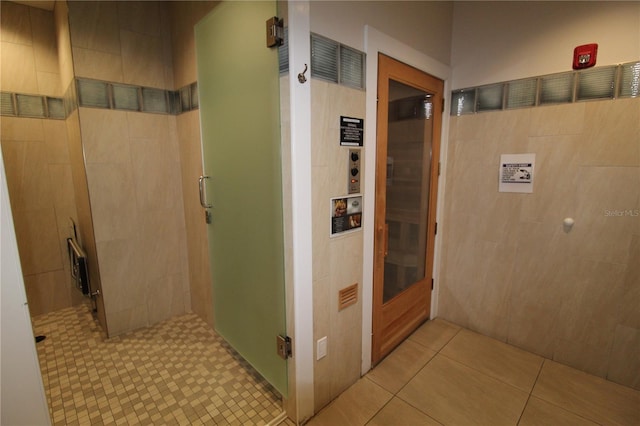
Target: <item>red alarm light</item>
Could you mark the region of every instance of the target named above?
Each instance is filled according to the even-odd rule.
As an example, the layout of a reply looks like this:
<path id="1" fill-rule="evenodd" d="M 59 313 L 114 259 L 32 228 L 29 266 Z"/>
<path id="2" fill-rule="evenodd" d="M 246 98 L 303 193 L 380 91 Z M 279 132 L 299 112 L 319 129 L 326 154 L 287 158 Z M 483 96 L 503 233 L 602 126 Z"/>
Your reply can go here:
<path id="1" fill-rule="evenodd" d="M 598 44 L 596 43 L 595 43 L 578 46 L 574 49 L 573 66 L 574 70 L 582 69 L 592 67 L 596 64 L 596 59 Z"/>

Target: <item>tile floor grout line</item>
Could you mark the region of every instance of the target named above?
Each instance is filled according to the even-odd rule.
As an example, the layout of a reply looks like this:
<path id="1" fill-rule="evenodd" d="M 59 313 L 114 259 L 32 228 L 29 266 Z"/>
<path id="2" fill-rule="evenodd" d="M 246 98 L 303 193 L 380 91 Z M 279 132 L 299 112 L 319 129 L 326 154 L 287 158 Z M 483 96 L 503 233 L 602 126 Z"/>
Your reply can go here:
<path id="1" fill-rule="evenodd" d="M 581 413 L 576 412 L 568 409 L 564 406 L 558 405 L 553 401 L 548 400 L 539 395 L 535 396 L 533 394 L 535 387 L 542 372 L 544 365 L 548 362 L 555 362 L 555 361 L 543 357 L 543 362 L 541 366 L 540 370 L 533 387 L 532 388 L 530 396 L 527 400 L 527 404 L 525 406 L 529 403 L 531 397 L 534 397 L 563 411 L 597 425 L 601 425 L 603 424 L 593 419 L 585 416 Z"/>
<path id="2" fill-rule="evenodd" d="M 365 426 L 369 424 L 393 399 L 396 395 L 392 393 L 392 395 L 390 399 L 381 407 L 366 421 L 365 422 L 363 426 Z M 367 378 L 370 382 L 380 387 L 385 390 L 384 386 L 380 385 L 374 381 L 370 379 L 368 379 L 365 374 L 362 378 Z"/>
<path id="3" fill-rule="evenodd" d="M 534 381 L 526 401 L 519 416 L 518 420 L 515 425 L 519 425 L 530 401 L 535 387 L 539 378 L 543 368 L 546 360 L 543 356 L 542 358 L 542 363 L 541 363 Z"/>
<path id="4" fill-rule="evenodd" d="M 433 349 L 419 343 L 419 342 L 412 340 L 412 342 L 422 347 L 435 353 L 418 371 L 409 378 L 405 384 L 401 386 L 399 390 L 393 396 L 397 396 L 408 384 L 413 379 L 437 356 L 444 347 L 448 345 L 451 340 L 457 335 L 461 329 L 460 327 L 449 340 L 447 340 L 439 350 L 435 351 Z M 428 320 L 423 323 L 415 330 L 397 347 L 390 353 L 387 356 L 391 355 L 403 342 L 409 339 L 413 333 L 414 333 L 421 327 L 433 320 Z M 372 368 L 367 374 L 373 370 Z M 383 362 L 381 362 L 377 365 L 379 365 Z"/>
<path id="5" fill-rule="evenodd" d="M 432 419 L 438 423 L 444 425 L 441 421 L 435 418 L 431 415 L 425 412 L 420 408 L 415 406 L 408 401 L 399 396 L 399 394 L 411 381 L 433 361 L 440 353 L 453 339 L 463 328 L 457 325 L 458 329 L 436 352 L 433 349 L 414 341 L 413 342 L 424 348 L 436 353 L 413 375 L 407 381 L 393 396 L 396 397 L 403 402 L 417 410 L 421 413 Z M 429 321 L 425 321 L 419 328 Z"/>
<path id="6" fill-rule="evenodd" d="M 245 423 L 250 422 L 265 423 L 281 410 L 280 400 L 275 391 L 255 374 L 231 352 L 231 348 L 209 330 L 205 323 L 193 313 L 171 319 L 159 325 L 112 339 L 106 339 L 95 325 L 87 327 L 82 320 L 87 318 L 91 325 L 93 320 L 90 313 L 77 308 L 66 312 L 54 313 L 44 318 L 34 318 L 34 328 L 43 327 L 52 338 L 38 352 L 45 383 L 50 415 L 54 425 L 74 421 L 83 416 L 91 422 L 116 424 L 134 416 L 140 421 L 169 417 L 175 421 L 191 421 L 196 408 L 201 405 L 200 393 L 191 392 L 187 377 L 198 383 L 209 392 L 211 398 L 203 400 L 207 407 L 218 407 L 216 413 L 230 413 L 229 421 Z M 156 417 L 148 406 L 157 405 L 153 396 L 157 392 L 167 393 L 170 398 L 160 398 L 159 401 L 170 401 Z M 206 360 L 217 357 L 226 365 L 217 372 Z M 230 397 L 219 398 L 216 392 L 225 385 Z M 207 422 L 216 421 L 205 409 L 201 418 Z M 146 381 L 142 377 L 156 374 L 161 382 Z M 203 375 L 210 370 L 219 376 L 215 381 Z M 176 355 L 163 356 L 160 352 L 171 349 Z M 88 341 L 92 342 L 90 351 L 80 347 Z M 78 355 L 75 362 L 69 361 L 75 357 L 64 355 L 70 351 Z M 123 407 L 133 408 L 136 412 L 124 414 Z M 100 374 L 99 380 L 80 380 Z M 155 351 L 149 355 L 145 354 L 155 345 Z M 61 379 L 56 382 L 52 381 L 54 375 Z M 130 351 L 118 358 L 128 347 Z M 252 397 L 251 404 L 243 403 Z M 105 374 L 112 370 L 116 374 Z M 142 358 L 143 366 L 138 365 Z"/>
<path id="7" fill-rule="evenodd" d="M 497 381 L 508 386 L 521 392 L 525 393 L 527 392 L 518 387 L 501 379 L 480 370 L 476 368 L 465 363 L 450 357 L 445 354 L 441 354 L 437 354 L 440 355 L 449 360 L 471 369 L 478 373 L 483 375 L 489 378 Z"/>
<path id="8" fill-rule="evenodd" d="M 469 368 L 485 376 L 498 381 L 513 388 L 521 391 L 521 389 L 498 378 L 492 376 L 475 368 L 441 353 L 444 349 L 463 329 L 468 330 L 465 328 L 458 325 L 458 329 L 439 350 L 435 351 L 435 355 L 428 360 L 398 391 L 394 396 L 396 396 L 401 400 L 439 423 L 444 424 L 418 407 L 416 407 L 409 402 L 405 400 L 398 395 L 421 371 L 439 355 L 452 361 Z M 427 349 L 434 350 L 423 345 L 419 345 Z M 542 368 L 542 364 L 537 374 L 540 374 Z M 523 412 L 526 407 L 527 403 L 523 407 Z M 533 392 L 533 385 L 532 388 L 530 392 Z M 414 343 L 419 343 L 414 341 Z M 528 403 L 529 396 L 527 400 Z M 544 365 L 544 357 L 543 360 Z M 520 416 L 522 416 L 522 412 Z M 535 387 L 535 380 L 534 385 Z"/>

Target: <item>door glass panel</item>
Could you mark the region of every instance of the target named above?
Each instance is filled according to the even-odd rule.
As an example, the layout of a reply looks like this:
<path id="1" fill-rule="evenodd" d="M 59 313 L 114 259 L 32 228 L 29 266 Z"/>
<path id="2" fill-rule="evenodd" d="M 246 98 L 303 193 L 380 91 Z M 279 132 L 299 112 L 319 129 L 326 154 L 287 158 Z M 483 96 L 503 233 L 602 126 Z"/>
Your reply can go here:
<path id="1" fill-rule="evenodd" d="M 432 112 L 432 95 L 420 90 L 390 79 L 389 85 L 386 202 L 386 217 L 388 249 L 384 267 L 384 289 L 383 298 L 384 304 L 425 277 L 427 230 L 433 123 Z"/>
<path id="2" fill-rule="evenodd" d="M 286 398 L 287 394 L 287 363 L 276 353 L 276 335 L 285 335 L 284 253 L 278 57 L 277 50 L 266 48 L 265 21 L 277 14 L 275 1 L 238 2 L 221 2 L 196 27 L 196 48 L 203 151 L 207 203 L 211 204 L 212 223 L 208 225 L 209 253 L 212 273 L 214 322 L 216 331 L 246 360 Z"/>

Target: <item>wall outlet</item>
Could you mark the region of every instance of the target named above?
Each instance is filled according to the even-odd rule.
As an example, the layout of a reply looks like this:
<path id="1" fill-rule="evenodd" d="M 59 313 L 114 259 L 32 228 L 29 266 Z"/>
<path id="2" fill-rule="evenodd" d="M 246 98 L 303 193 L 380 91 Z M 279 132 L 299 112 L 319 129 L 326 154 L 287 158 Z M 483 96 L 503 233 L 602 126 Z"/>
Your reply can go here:
<path id="1" fill-rule="evenodd" d="M 325 336 L 317 340 L 317 351 L 316 349 L 317 355 L 317 360 L 319 360 L 323 358 L 327 355 L 327 336 Z"/>

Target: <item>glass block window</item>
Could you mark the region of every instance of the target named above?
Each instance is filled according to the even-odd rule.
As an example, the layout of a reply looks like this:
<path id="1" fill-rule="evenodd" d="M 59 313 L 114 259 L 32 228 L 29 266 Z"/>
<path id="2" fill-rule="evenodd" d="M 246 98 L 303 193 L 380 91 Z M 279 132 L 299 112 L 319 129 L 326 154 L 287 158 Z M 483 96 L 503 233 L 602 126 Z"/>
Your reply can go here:
<path id="1" fill-rule="evenodd" d="M 588 70 L 582 71 L 578 74 L 578 85 L 577 100 L 612 98 L 614 97 L 616 66 L 610 66 L 612 67 L 593 68 Z"/>
<path id="2" fill-rule="evenodd" d="M 498 110 L 502 109 L 503 97 L 503 91 L 504 85 L 500 83 L 500 84 L 479 87 L 477 90 L 477 111 Z"/>
<path id="3" fill-rule="evenodd" d="M 27 117 L 44 118 L 46 117 L 44 104 L 43 97 L 39 96 L 24 95 L 18 94 L 16 95 L 18 115 L 20 116 Z"/>
<path id="4" fill-rule="evenodd" d="M 640 96 L 640 62 L 622 64 L 621 69 L 619 95 L 621 97 L 635 97 Z"/>
<path id="5" fill-rule="evenodd" d="M 0 93 L 0 111 L 2 115 L 17 115 L 13 104 L 13 97 L 11 93 L 5 92 Z"/>
<path id="6" fill-rule="evenodd" d="M 64 95 L 64 100 L 63 100 L 65 108 L 65 117 L 69 117 L 72 113 L 78 107 L 76 91 L 76 84 L 70 83 Z"/>
<path id="7" fill-rule="evenodd" d="M 364 88 L 365 73 L 364 54 L 354 49 L 345 46 L 341 46 L 340 51 L 340 83 L 346 85 L 358 88 Z"/>
<path id="8" fill-rule="evenodd" d="M 339 58 L 338 54 L 339 50 L 339 43 L 335 42 L 331 40 L 312 35 L 311 42 L 311 76 L 336 83 L 338 83 L 338 64 Z"/>
<path id="9" fill-rule="evenodd" d="M 540 104 L 561 103 L 572 102 L 574 75 L 573 73 L 564 73 L 562 74 L 558 74 L 542 77 L 541 82 Z"/>
<path id="10" fill-rule="evenodd" d="M 191 109 L 191 90 L 190 86 L 186 86 L 181 88 L 179 92 L 180 96 L 181 107 L 182 111 L 190 111 Z"/>
<path id="11" fill-rule="evenodd" d="M 110 108 L 108 89 L 107 83 L 93 80 L 86 80 L 78 79 L 78 89 L 79 105 L 82 106 L 106 108 Z"/>
<path id="12" fill-rule="evenodd" d="M 64 103 L 62 98 L 54 98 L 46 97 L 49 118 L 58 119 L 66 119 L 66 113 Z"/>
<path id="13" fill-rule="evenodd" d="M 168 113 L 168 108 L 167 101 L 164 90 L 158 89 L 146 88 L 142 88 L 143 106 L 143 112 L 149 112 Z"/>
<path id="14" fill-rule="evenodd" d="M 140 109 L 139 101 L 138 96 L 138 86 L 133 86 L 119 85 L 113 84 L 114 109 L 124 110 L 139 111 Z"/>
<path id="15" fill-rule="evenodd" d="M 289 65 L 288 50 L 288 27 L 284 27 L 284 34 L 283 43 L 278 48 L 278 53 L 279 71 L 281 75 L 288 72 Z"/>
<path id="16" fill-rule="evenodd" d="M 365 54 L 357 50 L 317 35 L 311 34 L 311 77 L 320 79 L 361 89 L 365 88 Z"/>
<path id="17" fill-rule="evenodd" d="M 534 106 L 536 102 L 537 82 L 536 77 L 531 79 L 520 80 L 509 82 L 507 88 L 506 109 L 514 108 L 529 107 Z"/>
<path id="18" fill-rule="evenodd" d="M 191 95 L 191 109 L 195 109 L 199 108 L 199 103 L 198 86 L 197 82 L 195 82 L 190 85 Z"/>
<path id="19" fill-rule="evenodd" d="M 471 113 L 475 112 L 475 103 L 476 93 L 475 89 L 462 89 L 452 93 L 451 108 L 451 115 L 457 116 Z"/>
<path id="20" fill-rule="evenodd" d="M 181 104 L 180 95 L 178 91 L 169 91 L 167 92 L 169 103 L 169 113 L 173 115 L 176 115 L 182 112 Z"/>

